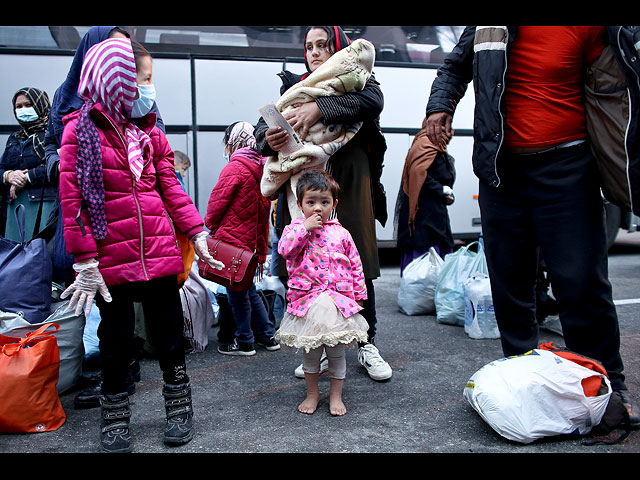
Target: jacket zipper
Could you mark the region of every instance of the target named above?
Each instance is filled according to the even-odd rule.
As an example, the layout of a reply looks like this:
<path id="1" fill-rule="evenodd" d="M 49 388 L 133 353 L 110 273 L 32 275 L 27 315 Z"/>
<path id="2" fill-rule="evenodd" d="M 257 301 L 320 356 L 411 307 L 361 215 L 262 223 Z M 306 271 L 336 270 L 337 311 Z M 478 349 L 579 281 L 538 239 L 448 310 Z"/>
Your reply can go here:
<path id="1" fill-rule="evenodd" d="M 497 160 L 501 149 L 504 142 L 504 117 L 501 110 L 502 101 L 503 97 L 506 87 L 506 74 L 508 66 L 508 57 L 507 53 L 508 49 L 509 35 L 508 27 L 505 26 L 505 35 L 506 33 L 504 56 L 505 65 L 503 70 L 502 83 L 502 87 L 501 92 L 499 98 L 498 107 L 498 111 L 501 120 L 500 125 L 501 125 L 500 140 L 494 159 L 494 173 L 498 183 L 494 186 L 496 187 L 500 186 L 501 180 L 498 174 L 497 169 Z"/>
<path id="2" fill-rule="evenodd" d="M 626 163 L 626 167 L 627 183 L 629 191 L 629 198 L 631 211 L 633 212 L 633 199 L 631 187 L 631 182 L 629 174 L 630 161 L 627 146 L 628 134 L 632 119 L 632 97 L 628 87 L 627 89 L 627 95 L 629 99 L 629 119 L 625 131 L 625 139 L 624 143 Z M 621 52 L 623 60 L 630 70 L 635 74 L 635 70 L 628 63 L 626 54 L 622 48 L 620 41 L 620 36 L 622 28 L 620 27 L 617 32 L 616 38 L 618 50 Z M 636 82 L 640 85 L 640 80 L 636 73 Z"/>
<path id="3" fill-rule="evenodd" d="M 143 272 L 147 281 L 149 278 L 145 264 L 144 253 L 144 236 L 142 224 L 142 218 L 140 206 L 136 193 L 136 184 L 135 180 L 132 175 L 131 179 L 132 183 L 132 189 L 134 200 L 135 200 L 138 217 L 140 240 L 140 253 L 141 263 L 143 268 Z M 104 117 L 112 126 L 117 133 L 122 142 L 125 152 L 128 151 L 126 142 L 122 135 L 120 131 L 110 118 L 102 113 L 101 113 Z"/>

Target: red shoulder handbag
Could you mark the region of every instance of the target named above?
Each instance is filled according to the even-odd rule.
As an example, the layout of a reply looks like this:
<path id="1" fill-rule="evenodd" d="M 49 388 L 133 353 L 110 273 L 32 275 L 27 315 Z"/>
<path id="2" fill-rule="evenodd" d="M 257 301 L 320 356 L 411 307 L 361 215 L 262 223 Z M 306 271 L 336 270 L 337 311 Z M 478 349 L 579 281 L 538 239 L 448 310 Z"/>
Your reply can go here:
<path id="1" fill-rule="evenodd" d="M 251 287 L 258 263 L 258 255 L 254 252 L 245 248 L 238 247 L 212 237 L 207 237 L 207 243 L 209 252 L 215 260 L 221 261 L 226 267 L 220 271 L 214 268 L 206 262 L 200 259 L 198 261 L 199 272 L 200 276 L 215 283 L 235 291 L 247 290 Z"/>

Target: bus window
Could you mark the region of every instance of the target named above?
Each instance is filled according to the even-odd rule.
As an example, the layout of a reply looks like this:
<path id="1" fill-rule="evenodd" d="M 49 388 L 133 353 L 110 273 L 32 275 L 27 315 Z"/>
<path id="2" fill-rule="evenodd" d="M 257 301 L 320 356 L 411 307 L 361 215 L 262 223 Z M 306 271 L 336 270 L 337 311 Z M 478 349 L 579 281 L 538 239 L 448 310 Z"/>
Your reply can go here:
<path id="1" fill-rule="evenodd" d="M 303 26 L 123 26 L 153 54 L 166 53 L 198 54 L 242 58 L 301 58 L 303 36 L 307 27 Z M 376 46 L 376 61 L 406 64 L 441 64 L 448 53 L 453 49 L 464 27 L 460 26 L 343 26 L 345 33 L 352 39 L 365 38 Z M 0 48 L 48 48 L 73 51 L 90 26 L 0 26 Z"/>

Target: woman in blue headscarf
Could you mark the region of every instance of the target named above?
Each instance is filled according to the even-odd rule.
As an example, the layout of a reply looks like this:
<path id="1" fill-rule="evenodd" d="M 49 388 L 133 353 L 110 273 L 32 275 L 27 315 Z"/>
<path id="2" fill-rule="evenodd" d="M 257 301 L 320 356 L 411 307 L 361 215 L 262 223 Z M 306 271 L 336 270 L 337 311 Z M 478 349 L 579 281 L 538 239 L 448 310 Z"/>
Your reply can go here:
<path id="1" fill-rule="evenodd" d="M 66 115 L 78 109 L 83 105 L 83 101 L 79 96 L 77 92 L 81 70 L 86 52 L 94 45 L 109 38 L 120 37 L 131 37 L 127 31 L 117 26 L 94 26 L 88 30 L 78 45 L 69 71 L 65 80 L 55 92 L 52 103 L 49 125 L 46 133 L 45 146 L 48 176 L 53 181 L 57 182 L 59 158 L 57 151 L 60 147 L 62 133 L 64 128 L 62 118 Z M 164 124 L 155 104 L 152 110 L 157 116 L 157 125 L 164 133 Z"/>

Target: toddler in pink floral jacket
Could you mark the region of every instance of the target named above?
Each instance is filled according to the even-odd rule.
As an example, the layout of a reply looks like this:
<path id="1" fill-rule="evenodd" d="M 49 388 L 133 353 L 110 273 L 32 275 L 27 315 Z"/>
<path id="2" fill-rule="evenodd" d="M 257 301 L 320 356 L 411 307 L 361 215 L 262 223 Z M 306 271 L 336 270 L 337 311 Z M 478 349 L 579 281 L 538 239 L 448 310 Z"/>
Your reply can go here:
<path id="1" fill-rule="evenodd" d="M 307 388 L 307 397 L 297 408 L 303 413 L 312 414 L 316 409 L 319 399 L 318 381 L 321 355 L 325 351 L 329 362 L 330 390 L 330 412 L 334 415 L 343 415 L 347 412 L 342 400 L 342 387 L 346 371 L 345 347 L 355 342 L 367 342 L 368 323 L 359 313 L 367 294 L 360 256 L 349 232 L 341 226 L 337 219 L 330 218 L 338 200 L 339 187 L 333 178 L 325 172 L 312 171 L 302 175 L 298 182 L 296 193 L 304 218 L 298 218 L 285 228 L 279 242 L 278 253 L 286 262 L 289 278 L 287 295 L 288 307 L 275 338 L 283 345 L 304 349 L 303 367 Z"/>

